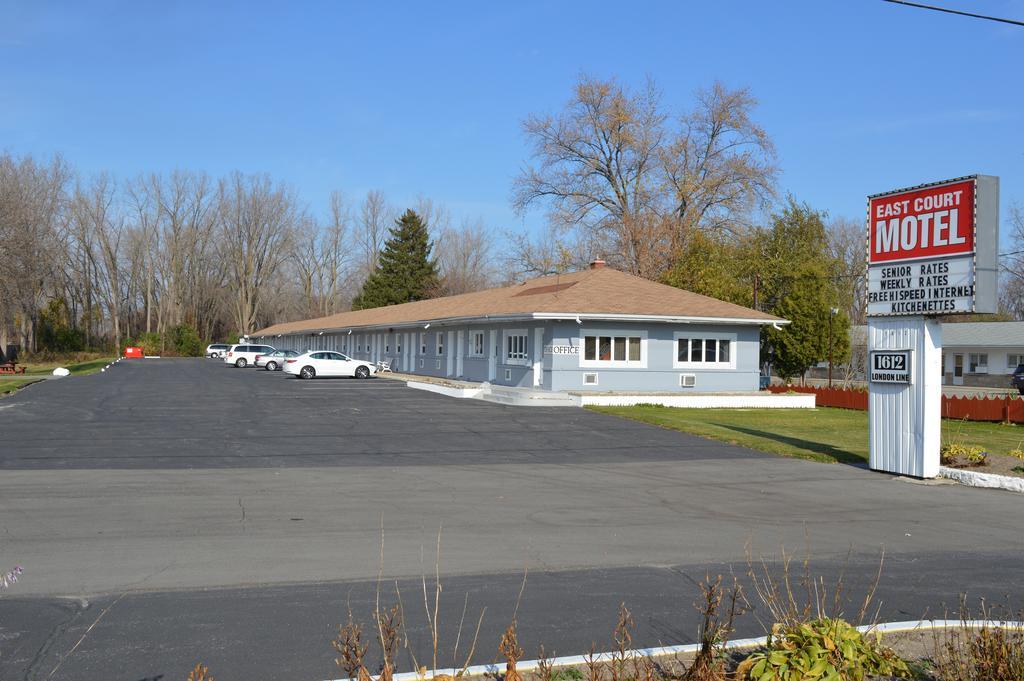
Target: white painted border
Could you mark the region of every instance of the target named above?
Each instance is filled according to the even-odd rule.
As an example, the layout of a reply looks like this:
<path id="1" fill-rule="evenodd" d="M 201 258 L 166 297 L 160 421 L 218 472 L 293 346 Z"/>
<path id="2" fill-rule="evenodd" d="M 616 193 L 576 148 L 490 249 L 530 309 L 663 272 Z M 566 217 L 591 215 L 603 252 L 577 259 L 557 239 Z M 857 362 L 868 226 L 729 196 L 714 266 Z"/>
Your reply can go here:
<path id="1" fill-rule="evenodd" d="M 1024 623 L 1013 621 L 1003 622 L 991 620 L 920 620 L 857 626 L 857 630 L 864 633 L 872 631 L 887 633 L 944 628 L 1024 627 Z M 630 650 L 625 652 L 626 658 L 643 657 L 664 657 L 696 653 L 701 647 L 700 643 Z M 454 668 L 444 668 L 425 672 L 406 672 L 393 675 L 394 681 L 423 681 L 435 678 L 440 675 L 447 675 L 455 678 L 457 673 L 463 670 Z M 500 674 L 504 671 L 504 662 L 470 666 L 465 669 L 464 677 Z M 723 648 L 727 650 L 754 648 L 767 644 L 767 636 L 729 641 Z M 581 666 L 587 663 L 589 655 L 578 655 L 550 659 L 550 665 L 555 668 Z M 532 672 L 539 668 L 538 660 L 526 660 L 517 662 L 517 670 L 521 672 Z M 611 662 L 619 653 L 596 653 L 592 658 L 599 662 Z M 352 679 L 338 678 L 330 681 L 356 681 Z"/>
<path id="2" fill-rule="evenodd" d="M 700 395 L 581 395 L 581 406 L 634 406 L 640 404 L 654 404 L 667 407 L 688 408 L 790 408 L 813 409 L 816 405 L 816 394 L 776 395 L 753 394 L 749 395 L 721 395 L 707 394 Z"/>
<path id="3" fill-rule="evenodd" d="M 473 398 L 478 397 L 484 392 L 482 388 L 459 388 L 431 383 L 414 381 L 407 381 L 406 386 L 410 388 L 436 393 L 456 398 Z"/>
<path id="4" fill-rule="evenodd" d="M 1024 493 L 1024 479 L 1015 477 L 946 467 L 939 467 L 939 477 L 951 479 L 968 486 L 986 488 L 1001 489 L 1020 493 Z"/>

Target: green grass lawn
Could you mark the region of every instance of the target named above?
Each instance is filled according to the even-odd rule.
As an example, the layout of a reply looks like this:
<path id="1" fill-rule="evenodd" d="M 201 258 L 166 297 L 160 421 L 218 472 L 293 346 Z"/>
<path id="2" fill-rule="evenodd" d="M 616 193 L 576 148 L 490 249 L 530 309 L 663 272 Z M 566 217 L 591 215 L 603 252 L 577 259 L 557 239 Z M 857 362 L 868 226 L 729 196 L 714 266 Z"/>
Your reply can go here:
<path id="1" fill-rule="evenodd" d="M 39 381 L 36 380 L 12 379 L 0 377 L 0 396 L 13 392 L 20 388 Z"/>
<path id="2" fill-rule="evenodd" d="M 863 463 L 869 459 L 868 412 L 832 408 L 800 409 L 687 409 L 653 406 L 629 407 L 587 407 L 594 411 L 610 414 L 772 453 L 824 462 Z M 995 454 L 1005 454 L 1019 445 L 1024 438 L 1024 426 L 942 420 L 943 443 L 954 442 L 978 445 Z"/>
<path id="3" fill-rule="evenodd" d="M 97 372 L 115 359 L 114 357 L 105 356 L 103 357 L 85 359 L 81 361 L 70 363 L 58 361 L 38 362 L 26 362 L 24 365 L 26 369 L 26 375 L 50 375 L 55 368 L 62 367 L 68 368 L 72 375 L 83 375 Z"/>

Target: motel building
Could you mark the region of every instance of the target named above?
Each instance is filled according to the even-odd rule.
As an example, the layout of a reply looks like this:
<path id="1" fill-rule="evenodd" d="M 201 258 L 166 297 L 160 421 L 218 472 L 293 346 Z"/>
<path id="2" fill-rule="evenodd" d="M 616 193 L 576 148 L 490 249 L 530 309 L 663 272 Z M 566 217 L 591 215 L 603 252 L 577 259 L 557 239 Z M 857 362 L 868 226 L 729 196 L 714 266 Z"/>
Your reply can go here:
<path id="1" fill-rule="evenodd" d="M 539 278 L 512 286 L 274 325 L 252 334 L 251 341 L 299 351 L 333 350 L 370 363 L 386 361 L 395 372 L 539 391 L 650 392 L 739 392 L 759 390 L 761 327 L 788 323 L 778 317 L 620 272 L 598 260 L 582 271 Z"/>

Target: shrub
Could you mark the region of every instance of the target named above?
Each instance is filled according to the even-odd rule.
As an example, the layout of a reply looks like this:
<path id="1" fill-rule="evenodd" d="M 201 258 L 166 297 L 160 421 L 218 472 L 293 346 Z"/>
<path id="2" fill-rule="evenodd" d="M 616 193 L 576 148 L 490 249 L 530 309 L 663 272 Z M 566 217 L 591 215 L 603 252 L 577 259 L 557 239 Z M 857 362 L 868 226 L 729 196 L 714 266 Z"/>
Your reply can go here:
<path id="1" fill-rule="evenodd" d="M 824 618 L 789 626 L 778 624 L 774 626 L 766 649 L 751 654 L 738 667 L 734 678 L 761 681 L 801 681 L 807 679 L 827 679 L 860 680 L 871 675 L 901 678 L 913 678 L 907 663 L 892 651 L 868 639 L 856 628 L 844 620 Z"/>
<path id="2" fill-rule="evenodd" d="M 172 347 L 178 355 L 189 357 L 202 355 L 202 343 L 196 330 L 190 324 L 181 324 L 171 329 L 169 335 Z"/>
<path id="3" fill-rule="evenodd" d="M 127 342 L 124 345 L 134 347 L 141 347 L 145 355 L 160 355 L 163 350 L 163 341 L 160 333 L 151 332 L 141 334 L 136 338 Z M 122 356 L 124 348 L 122 348 Z"/>

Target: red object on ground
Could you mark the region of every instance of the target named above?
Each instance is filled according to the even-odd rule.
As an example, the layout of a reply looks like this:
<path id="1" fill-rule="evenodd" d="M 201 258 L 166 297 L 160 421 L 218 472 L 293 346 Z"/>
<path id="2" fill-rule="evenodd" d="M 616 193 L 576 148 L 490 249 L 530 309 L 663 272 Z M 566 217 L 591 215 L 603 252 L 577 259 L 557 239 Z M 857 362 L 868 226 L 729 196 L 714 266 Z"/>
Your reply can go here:
<path id="1" fill-rule="evenodd" d="M 144 353 L 142 348 L 138 347 L 126 347 L 125 352 L 125 358 L 144 358 Z"/>

